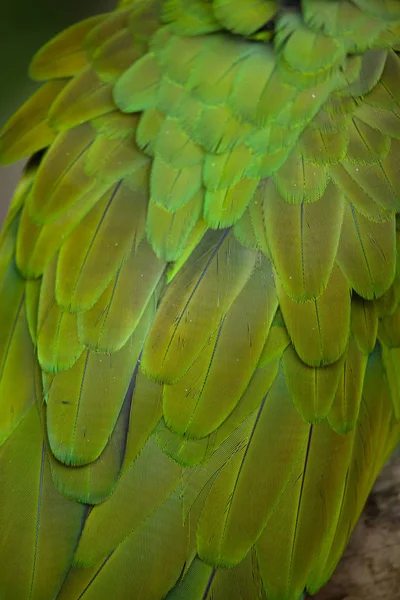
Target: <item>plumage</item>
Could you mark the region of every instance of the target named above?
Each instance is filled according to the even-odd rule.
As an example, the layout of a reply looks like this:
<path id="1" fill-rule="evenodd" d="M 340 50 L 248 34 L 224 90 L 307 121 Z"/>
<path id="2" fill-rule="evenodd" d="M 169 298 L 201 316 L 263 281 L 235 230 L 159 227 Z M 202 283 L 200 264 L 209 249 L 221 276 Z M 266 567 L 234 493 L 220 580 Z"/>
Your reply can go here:
<path id="1" fill-rule="evenodd" d="M 0 159 L 5 163 L 31 156 L 15 193 L 0 238 L 0 595 L 3 600 L 131 600 L 299 600 L 318 591 L 333 573 L 380 469 L 400 439 L 400 273 L 398 265 L 400 196 L 400 9 L 392 0 L 189 0 L 121 0 L 117 9 L 68 28 L 36 54 L 30 74 L 44 84 L 4 127 L 0 137 Z"/>

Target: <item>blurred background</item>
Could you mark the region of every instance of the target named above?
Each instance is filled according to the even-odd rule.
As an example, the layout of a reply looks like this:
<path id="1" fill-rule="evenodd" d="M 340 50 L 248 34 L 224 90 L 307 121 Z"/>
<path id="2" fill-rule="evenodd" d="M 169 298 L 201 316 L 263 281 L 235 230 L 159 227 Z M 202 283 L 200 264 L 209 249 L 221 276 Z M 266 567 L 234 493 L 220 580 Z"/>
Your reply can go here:
<path id="1" fill-rule="evenodd" d="M 369 598 L 376 600 L 400 600 L 400 460 L 398 456 L 393 458 L 382 474 L 376 485 L 343 559 L 330 583 L 314 600 L 362 600 Z M 64 28 L 80 19 L 112 9 L 118 0 L 1 0 L 0 37 L 0 71 L 2 79 L 0 98 L 0 127 L 34 90 L 36 85 L 28 79 L 28 67 L 33 54 L 47 41 Z M 9 167 L 0 167 L 0 225 L 5 215 L 10 197 L 23 165 L 19 164 Z"/>

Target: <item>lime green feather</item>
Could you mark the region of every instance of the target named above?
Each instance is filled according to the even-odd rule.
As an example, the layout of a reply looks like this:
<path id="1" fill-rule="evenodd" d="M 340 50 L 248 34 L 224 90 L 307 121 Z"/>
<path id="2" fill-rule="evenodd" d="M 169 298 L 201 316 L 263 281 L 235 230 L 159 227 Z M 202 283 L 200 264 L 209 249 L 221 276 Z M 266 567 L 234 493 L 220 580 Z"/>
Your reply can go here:
<path id="1" fill-rule="evenodd" d="M 351 329 L 355 339 L 359 348 L 364 354 L 369 355 L 373 350 L 375 346 L 378 329 L 378 317 L 376 303 L 373 301 L 366 300 L 354 294 L 352 295 L 351 314 Z"/>
<path id="2" fill-rule="evenodd" d="M 111 495 L 117 484 L 120 474 L 124 457 L 127 432 L 127 422 L 129 418 L 130 403 L 131 399 L 128 392 L 110 438 L 103 452 L 97 460 L 81 467 L 70 467 L 58 461 L 50 451 L 49 454 L 51 470 L 54 483 L 58 490 L 66 497 L 80 503 L 94 505 L 102 502 Z"/>
<path id="3" fill-rule="evenodd" d="M 283 358 L 283 366 L 287 385 L 293 400 L 294 404 L 301 415 L 303 419 L 311 423 L 317 423 L 323 421 L 327 416 L 330 410 L 335 397 L 337 388 L 344 368 L 344 361 L 343 357 L 337 361 L 324 367 L 311 367 L 305 364 L 298 356 L 292 346 L 286 349 Z"/>
<path id="4" fill-rule="evenodd" d="M 78 313 L 78 333 L 79 337 L 85 345 L 97 351 L 108 352 L 114 352 L 122 347 L 126 343 L 138 324 L 160 281 L 165 268 L 165 263 L 156 257 L 147 241 L 143 240 L 136 248 L 134 244 L 127 258 L 121 265 L 116 275 L 90 310 Z M 146 270 L 142 265 L 146 263 Z"/>
<path id="5" fill-rule="evenodd" d="M 63 212 L 87 193 L 93 190 L 96 181 L 85 173 L 85 164 L 86 154 L 94 140 L 94 130 L 87 124 L 83 124 L 59 134 L 55 142 L 42 161 L 29 199 L 31 214 L 40 222 L 59 217 Z"/>
<path id="6" fill-rule="evenodd" d="M 63 91 L 58 95 L 57 99 L 53 104 L 49 113 L 49 121 L 53 126 L 59 130 L 69 129 L 80 124 L 107 113 L 113 111 L 115 107 L 112 97 L 112 89 L 111 85 L 102 83 L 97 76 L 91 67 L 85 69 L 67 85 Z"/>

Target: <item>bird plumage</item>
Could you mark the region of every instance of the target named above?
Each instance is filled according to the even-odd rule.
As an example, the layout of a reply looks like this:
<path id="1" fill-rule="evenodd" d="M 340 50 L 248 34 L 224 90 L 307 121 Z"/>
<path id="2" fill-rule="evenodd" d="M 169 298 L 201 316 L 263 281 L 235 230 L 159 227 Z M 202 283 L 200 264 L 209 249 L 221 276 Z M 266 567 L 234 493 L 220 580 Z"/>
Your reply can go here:
<path id="1" fill-rule="evenodd" d="M 400 3 L 394 0 L 187 0 L 123 0 L 114 12 L 93 17 L 66 30 L 40 50 L 32 62 L 31 76 L 45 83 L 5 126 L 0 139 L 0 157 L 5 163 L 31 156 L 17 187 L 0 240 L 0 597 L 26 600 L 163 600 L 298 600 L 305 590 L 312 595 L 331 577 L 380 469 L 400 439 L 399 351 L 400 341 L 397 215 L 400 211 Z"/>

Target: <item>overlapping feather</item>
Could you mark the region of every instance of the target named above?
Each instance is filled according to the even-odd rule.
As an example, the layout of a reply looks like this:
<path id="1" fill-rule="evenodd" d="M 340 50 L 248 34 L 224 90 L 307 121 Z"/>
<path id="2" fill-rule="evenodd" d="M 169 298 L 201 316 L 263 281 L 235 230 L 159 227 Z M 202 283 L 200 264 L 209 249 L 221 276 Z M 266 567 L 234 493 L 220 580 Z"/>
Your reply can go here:
<path id="1" fill-rule="evenodd" d="M 400 210 L 399 71 L 400 14 L 393 3 L 372 0 L 308 1 L 291 10 L 278 1 L 207 0 L 176 1 L 124 0 L 116 12 L 90 19 L 67 30 L 37 54 L 30 71 L 37 80 L 50 80 L 6 125 L 0 140 L 1 158 L 8 162 L 35 152 L 14 198 L 0 241 L 0 494 L 0 596 L 64 600 L 93 599 L 187 600 L 211 598 L 297 600 L 305 589 L 313 593 L 330 577 L 381 465 L 400 438 L 400 385 L 398 367 L 400 342 L 397 214 Z"/>

